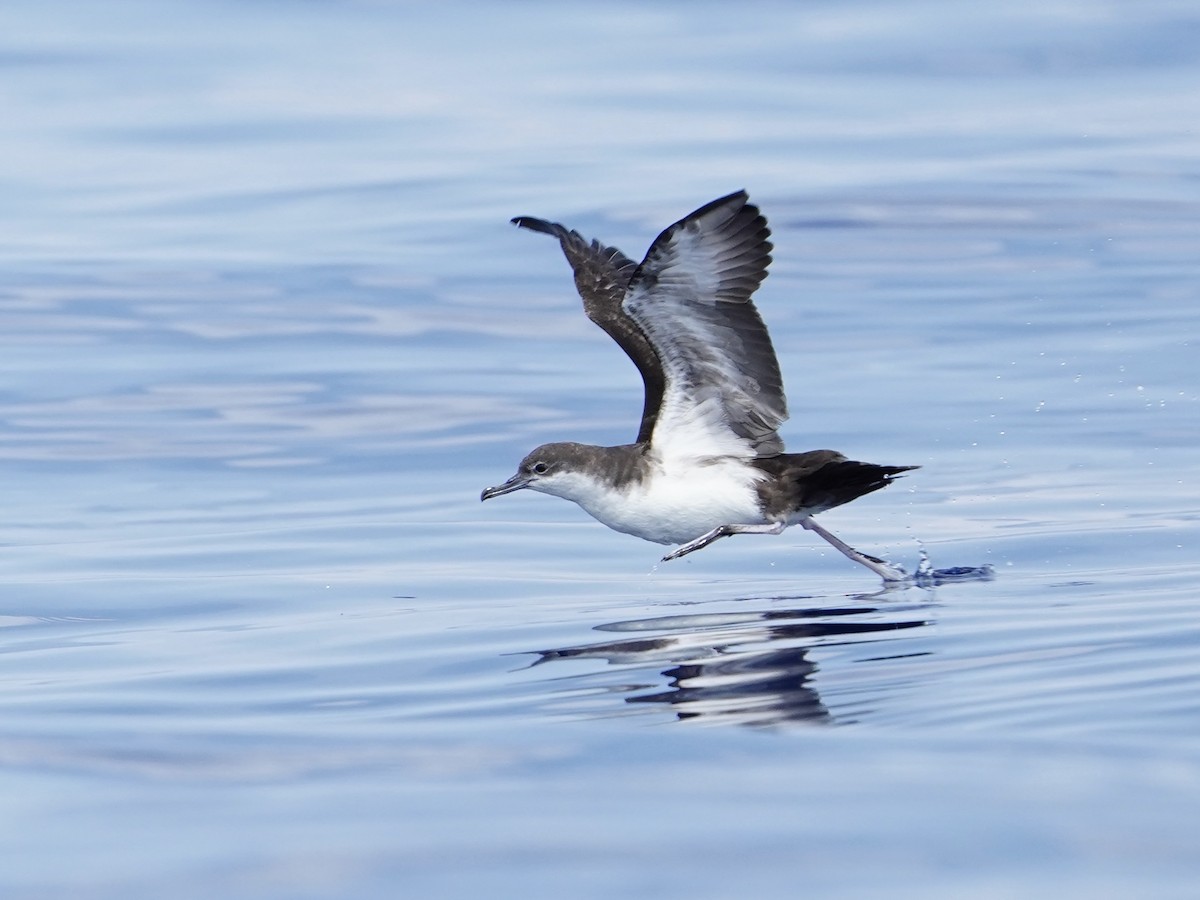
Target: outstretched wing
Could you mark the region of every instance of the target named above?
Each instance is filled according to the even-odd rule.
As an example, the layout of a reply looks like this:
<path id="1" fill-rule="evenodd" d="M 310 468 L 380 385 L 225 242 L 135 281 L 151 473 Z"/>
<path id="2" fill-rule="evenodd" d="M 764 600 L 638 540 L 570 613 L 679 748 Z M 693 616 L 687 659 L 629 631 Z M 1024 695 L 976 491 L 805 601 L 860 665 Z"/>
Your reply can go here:
<path id="1" fill-rule="evenodd" d="M 518 216 L 511 221 L 518 226 L 556 237 L 573 271 L 576 286 L 588 317 L 614 339 L 639 369 L 645 388 L 644 406 L 637 442 L 649 441 L 661 403 L 665 384 L 662 366 L 653 347 L 641 329 L 622 308 L 622 302 L 638 265 L 616 249 L 605 246 L 594 240 L 589 242 L 578 233 L 559 224 L 528 216 Z"/>
<path id="2" fill-rule="evenodd" d="M 632 276 L 622 307 L 647 337 L 662 364 L 665 376 L 664 395 L 651 438 L 653 447 L 662 457 L 700 457 L 720 455 L 769 456 L 784 450 L 776 429 L 788 416 L 778 363 L 766 328 L 750 298 L 767 273 L 771 248 L 767 223 L 743 190 L 709 203 L 663 231 Z"/>

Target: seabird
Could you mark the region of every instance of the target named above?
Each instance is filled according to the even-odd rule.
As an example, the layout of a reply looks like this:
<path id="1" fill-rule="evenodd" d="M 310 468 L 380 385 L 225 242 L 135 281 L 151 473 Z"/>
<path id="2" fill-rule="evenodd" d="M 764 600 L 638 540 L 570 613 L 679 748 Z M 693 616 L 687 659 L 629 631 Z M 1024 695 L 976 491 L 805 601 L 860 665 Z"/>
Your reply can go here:
<path id="1" fill-rule="evenodd" d="M 522 215 L 511 220 L 517 226 L 557 237 L 571 267 L 587 316 L 617 342 L 639 370 L 646 390 L 640 427 L 634 443 L 609 447 L 566 442 L 544 444 L 526 455 L 511 479 L 482 491 L 481 501 L 526 488 L 571 500 L 609 528 L 654 542 L 680 545 L 662 559 L 676 559 L 733 534 L 778 534 L 796 524 L 821 536 L 842 553 L 891 582 L 908 578 L 903 568 L 855 550 L 818 524 L 813 516 L 886 486 L 898 475 L 917 466 L 884 466 L 850 460 L 832 449 L 787 454 L 777 429 L 788 418 L 781 375 L 771 340 L 751 296 L 766 276 L 772 248 L 767 221 L 741 190 L 704 205 L 661 232 L 639 266 L 620 252 L 556 223 Z"/>

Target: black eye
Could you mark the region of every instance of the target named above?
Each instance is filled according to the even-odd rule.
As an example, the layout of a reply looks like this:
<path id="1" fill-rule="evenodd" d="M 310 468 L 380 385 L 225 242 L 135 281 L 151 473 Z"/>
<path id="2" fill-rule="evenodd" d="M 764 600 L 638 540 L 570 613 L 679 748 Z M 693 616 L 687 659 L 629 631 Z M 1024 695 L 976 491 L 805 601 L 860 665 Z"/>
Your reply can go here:
<path id="1" fill-rule="evenodd" d="M 533 464 L 531 468 L 534 473 L 539 475 L 543 475 L 547 473 L 549 469 L 549 464 L 540 461 Z"/>

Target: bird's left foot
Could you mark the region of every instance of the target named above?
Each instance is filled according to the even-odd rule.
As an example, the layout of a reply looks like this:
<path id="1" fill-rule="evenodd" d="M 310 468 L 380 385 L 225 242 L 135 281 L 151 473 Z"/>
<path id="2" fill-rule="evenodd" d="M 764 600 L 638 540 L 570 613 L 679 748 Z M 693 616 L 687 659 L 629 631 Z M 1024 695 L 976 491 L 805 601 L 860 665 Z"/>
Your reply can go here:
<path id="1" fill-rule="evenodd" d="M 746 524 L 730 524 L 719 526 L 693 540 L 682 545 L 675 550 L 663 557 L 663 561 L 670 561 L 700 549 L 721 538 L 736 534 L 780 534 L 787 526 L 786 522 L 750 525 Z"/>
<path id="2" fill-rule="evenodd" d="M 682 545 L 663 557 L 662 561 L 671 561 L 703 548 L 718 539 L 727 535 L 723 525 L 697 538 Z"/>

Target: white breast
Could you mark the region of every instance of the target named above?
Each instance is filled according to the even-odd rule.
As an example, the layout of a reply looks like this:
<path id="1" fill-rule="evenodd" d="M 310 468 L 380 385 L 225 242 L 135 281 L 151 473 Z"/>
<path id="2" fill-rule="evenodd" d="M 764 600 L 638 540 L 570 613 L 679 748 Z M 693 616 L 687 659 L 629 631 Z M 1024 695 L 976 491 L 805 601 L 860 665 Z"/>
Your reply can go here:
<path id="1" fill-rule="evenodd" d="M 652 476 L 619 492 L 593 481 L 575 485 L 567 499 L 572 499 L 596 519 L 613 529 L 662 544 L 685 543 L 723 524 L 764 524 L 754 485 L 762 475 L 739 460 L 726 459 L 710 463 L 656 471 Z"/>

